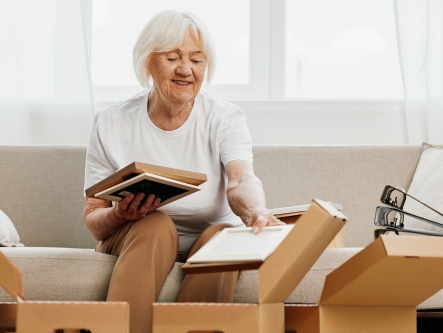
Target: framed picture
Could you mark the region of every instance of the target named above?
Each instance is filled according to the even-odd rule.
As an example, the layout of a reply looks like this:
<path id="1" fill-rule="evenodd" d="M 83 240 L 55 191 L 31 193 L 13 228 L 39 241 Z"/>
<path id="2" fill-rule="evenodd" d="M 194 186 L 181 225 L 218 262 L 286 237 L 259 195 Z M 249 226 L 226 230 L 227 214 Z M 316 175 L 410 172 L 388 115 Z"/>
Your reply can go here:
<path id="1" fill-rule="evenodd" d="M 271 214 L 275 216 L 277 218 L 296 215 L 300 215 L 304 213 L 311 205 L 312 204 L 305 204 L 307 205 L 302 205 L 287 207 L 278 208 L 270 209 Z M 342 205 L 331 202 L 326 203 L 331 205 L 338 210 L 341 211 L 343 210 Z"/>
<path id="2" fill-rule="evenodd" d="M 189 263 L 214 263 L 219 262 L 230 263 L 234 263 L 246 261 L 264 261 L 280 244 L 292 229 L 295 225 L 285 225 L 283 226 L 277 226 L 265 227 L 261 233 L 257 234 L 253 233 L 251 227 L 245 228 L 226 228 L 218 233 L 196 253 L 186 261 Z"/>
<path id="3" fill-rule="evenodd" d="M 156 198 L 161 198 L 160 207 L 200 190 L 198 186 L 188 184 L 175 180 L 148 173 L 143 173 L 139 175 L 107 189 L 96 194 L 95 197 L 107 200 L 116 201 L 120 201 L 127 195 L 130 193 L 136 195 L 141 192 L 145 194 L 145 196 L 141 202 L 142 205 L 150 194 L 154 194 Z"/>

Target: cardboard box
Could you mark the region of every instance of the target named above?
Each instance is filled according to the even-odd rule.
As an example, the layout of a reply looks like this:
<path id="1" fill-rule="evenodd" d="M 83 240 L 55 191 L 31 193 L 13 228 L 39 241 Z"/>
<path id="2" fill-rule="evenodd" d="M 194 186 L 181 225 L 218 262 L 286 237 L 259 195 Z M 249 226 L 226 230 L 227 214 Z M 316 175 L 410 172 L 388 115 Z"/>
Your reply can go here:
<path id="1" fill-rule="evenodd" d="M 22 277 L 22 272 L 0 251 L 0 285 L 15 299 L 17 303 L 0 303 L 0 332 L 11 332 L 15 330 L 18 333 L 45 333 L 52 332 L 56 329 L 66 329 L 72 332 L 82 329 L 87 329 L 95 333 L 129 333 L 129 304 L 122 302 L 49 302 L 25 301 Z"/>
<path id="2" fill-rule="evenodd" d="M 227 303 L 155 303 L 153 307 L 153 333 L 186 333 L 190 331 L 221 331 L 225 333 L 281 333 L 285 332 L 284 321 L 284 302 L 298 285 L 332 240 L 343 227 L 347 220 L 345 216 L 333 207 L 316 199 L 309 209 L 302 216 L 288 235 L 271 256 L 266 259 L 259 269 L 259 304 Z"/>
<path id="3" fill-rule="evenodd" d="M 396 332 L 408 333 L 416 332 L 416 307 L 443 288 L 443 238 L 435 237 L 382 236 L 376 240 L 327 276 L 321 297 L 318 305 L 302 305 L 291 304 L 285 305 L 285 312 L 286 330 L 301 333 L 356 333 L 375 332 L 379 333 Z"/>

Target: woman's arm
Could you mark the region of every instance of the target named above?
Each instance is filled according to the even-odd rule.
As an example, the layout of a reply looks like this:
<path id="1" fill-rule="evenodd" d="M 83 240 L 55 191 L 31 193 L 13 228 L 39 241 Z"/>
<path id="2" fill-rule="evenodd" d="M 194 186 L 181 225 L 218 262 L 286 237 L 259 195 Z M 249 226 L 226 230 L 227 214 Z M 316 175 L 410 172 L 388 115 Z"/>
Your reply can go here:
<path id="1" fill-rule="evenodd" d="M 234 214 L 238 215 L 248 227 L 253 227 L 253 232 L 258 233 L 262 231 L 265 226 L 284 225 L 284 223 L 274 217 L 266 207 L 266 202 L 262 184 L 260 180 L 254 174 L 252 165 L 248 162 L 243 160 L 235 160 L 226 164 L 225 168 L 228 178 L 227 194 L 228 202 Z"/>
<path id="2" fill-rule="evenodd" d="M 107 200 L 92 198 L 85 198 L 85 202 L 83 214 L 83 220 L 86 227 L 96 240 L 100 241 L 105 239 L 115 232 L 118 227 L 131 220 L 137 220 L 149 214 L 157 208 L 160 203 L 160 199 L 151 194 L 143 205 L 139 207 L 140 201 L 146 196 L 142 193 L 140 193 L 136 196 L 129 194 L 119 202 L 117 202 L 113 207 L 111 201 Z"/>

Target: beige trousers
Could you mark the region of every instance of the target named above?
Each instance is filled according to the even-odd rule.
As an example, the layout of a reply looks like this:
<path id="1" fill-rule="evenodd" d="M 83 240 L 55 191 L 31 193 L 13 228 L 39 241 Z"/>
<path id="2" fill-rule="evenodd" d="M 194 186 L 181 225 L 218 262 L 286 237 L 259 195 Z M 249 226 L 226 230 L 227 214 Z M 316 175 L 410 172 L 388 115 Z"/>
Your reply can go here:
<path id="1" fill-rule="evenodd" d="M 164 283 L 171 269 L 178 258 L 179 240 L 175 225 L 167 215 L 160 211 L 156 211 L 139 220 L 125 223 L 113 234 L 106 239 L 98 243 L 95 251 L 119 256 L 113 271 L 108 292 L 107 301 L 127 301 L 130 306 L 130 333 L 150 333 L 152 329 L 152 305 L 158 298 Z M 240 272 L 227 272 L 223 273 L 199 274 L 186 276 L 179 290 L 177 297 L 177 302 L 232 302 L 236 284 Z M 232 226 L 228 224 L 217 224 L 207 228 L 195 241 L 187 253 L 179 260 L 184 262 L 197 251 L 218 231 Z"/>

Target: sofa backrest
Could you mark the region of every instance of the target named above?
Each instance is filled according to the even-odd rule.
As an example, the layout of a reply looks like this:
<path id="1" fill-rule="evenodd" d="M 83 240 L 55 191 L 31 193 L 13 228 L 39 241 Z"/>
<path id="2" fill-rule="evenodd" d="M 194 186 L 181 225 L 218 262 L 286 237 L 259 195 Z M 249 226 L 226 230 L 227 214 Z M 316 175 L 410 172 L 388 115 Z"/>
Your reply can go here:
<path id="1" fill-rule="evenodd" d="M 264 184 L 268 208 L 283 207 L 309 203 L 314 198 L 341 204 L 348 221 L 344 228 L 346 247 L 364 247 L 374 240 L 374 224 L 375 206 L 381 205 L 379 200 L 385 184 L 391 184 L 407 190 L 412 180 L 420 156 L 421 146 L 401 145 L 403 146 L 358 146 L 312 147 L 276 146 L 254 146 L 254 171 Z"/>
<path id="2" fill-rule="evenodd" d="M 310 203 L 313 198 L 340 203 L 349 221 L 345 227 L 345 238 L 347 247 L 362 247 L 370 243 L 373 239 L 375 207 L 379 204 L 379 198 L 386 183 L 408 189 L 412 179 L 420 154 L 420 146 L 406 146 L 343 147 L 254 146 L 254 171 L 263 183 L 269 208 L 282 207 Z M 16 146 L 12 147 L 0 146 L 0 207 L 14 222 L 23 243 L 28 246 L 83 248 L 95 248 L 96 242 L 82 223 L 84 169 L 86 146 Z"/>
<path id="3" fill-rule="evenodd" d="M 83 224 L 82 217 L 84 202 L 83 192 L 86 146 L 20 146 L 8 147 L 2 146 L 0 150 L 0 207 L 10 218 L 16 227 L 22 242 L 25 246 L 78 248 L 95 248 L 96 242 Z"/>

